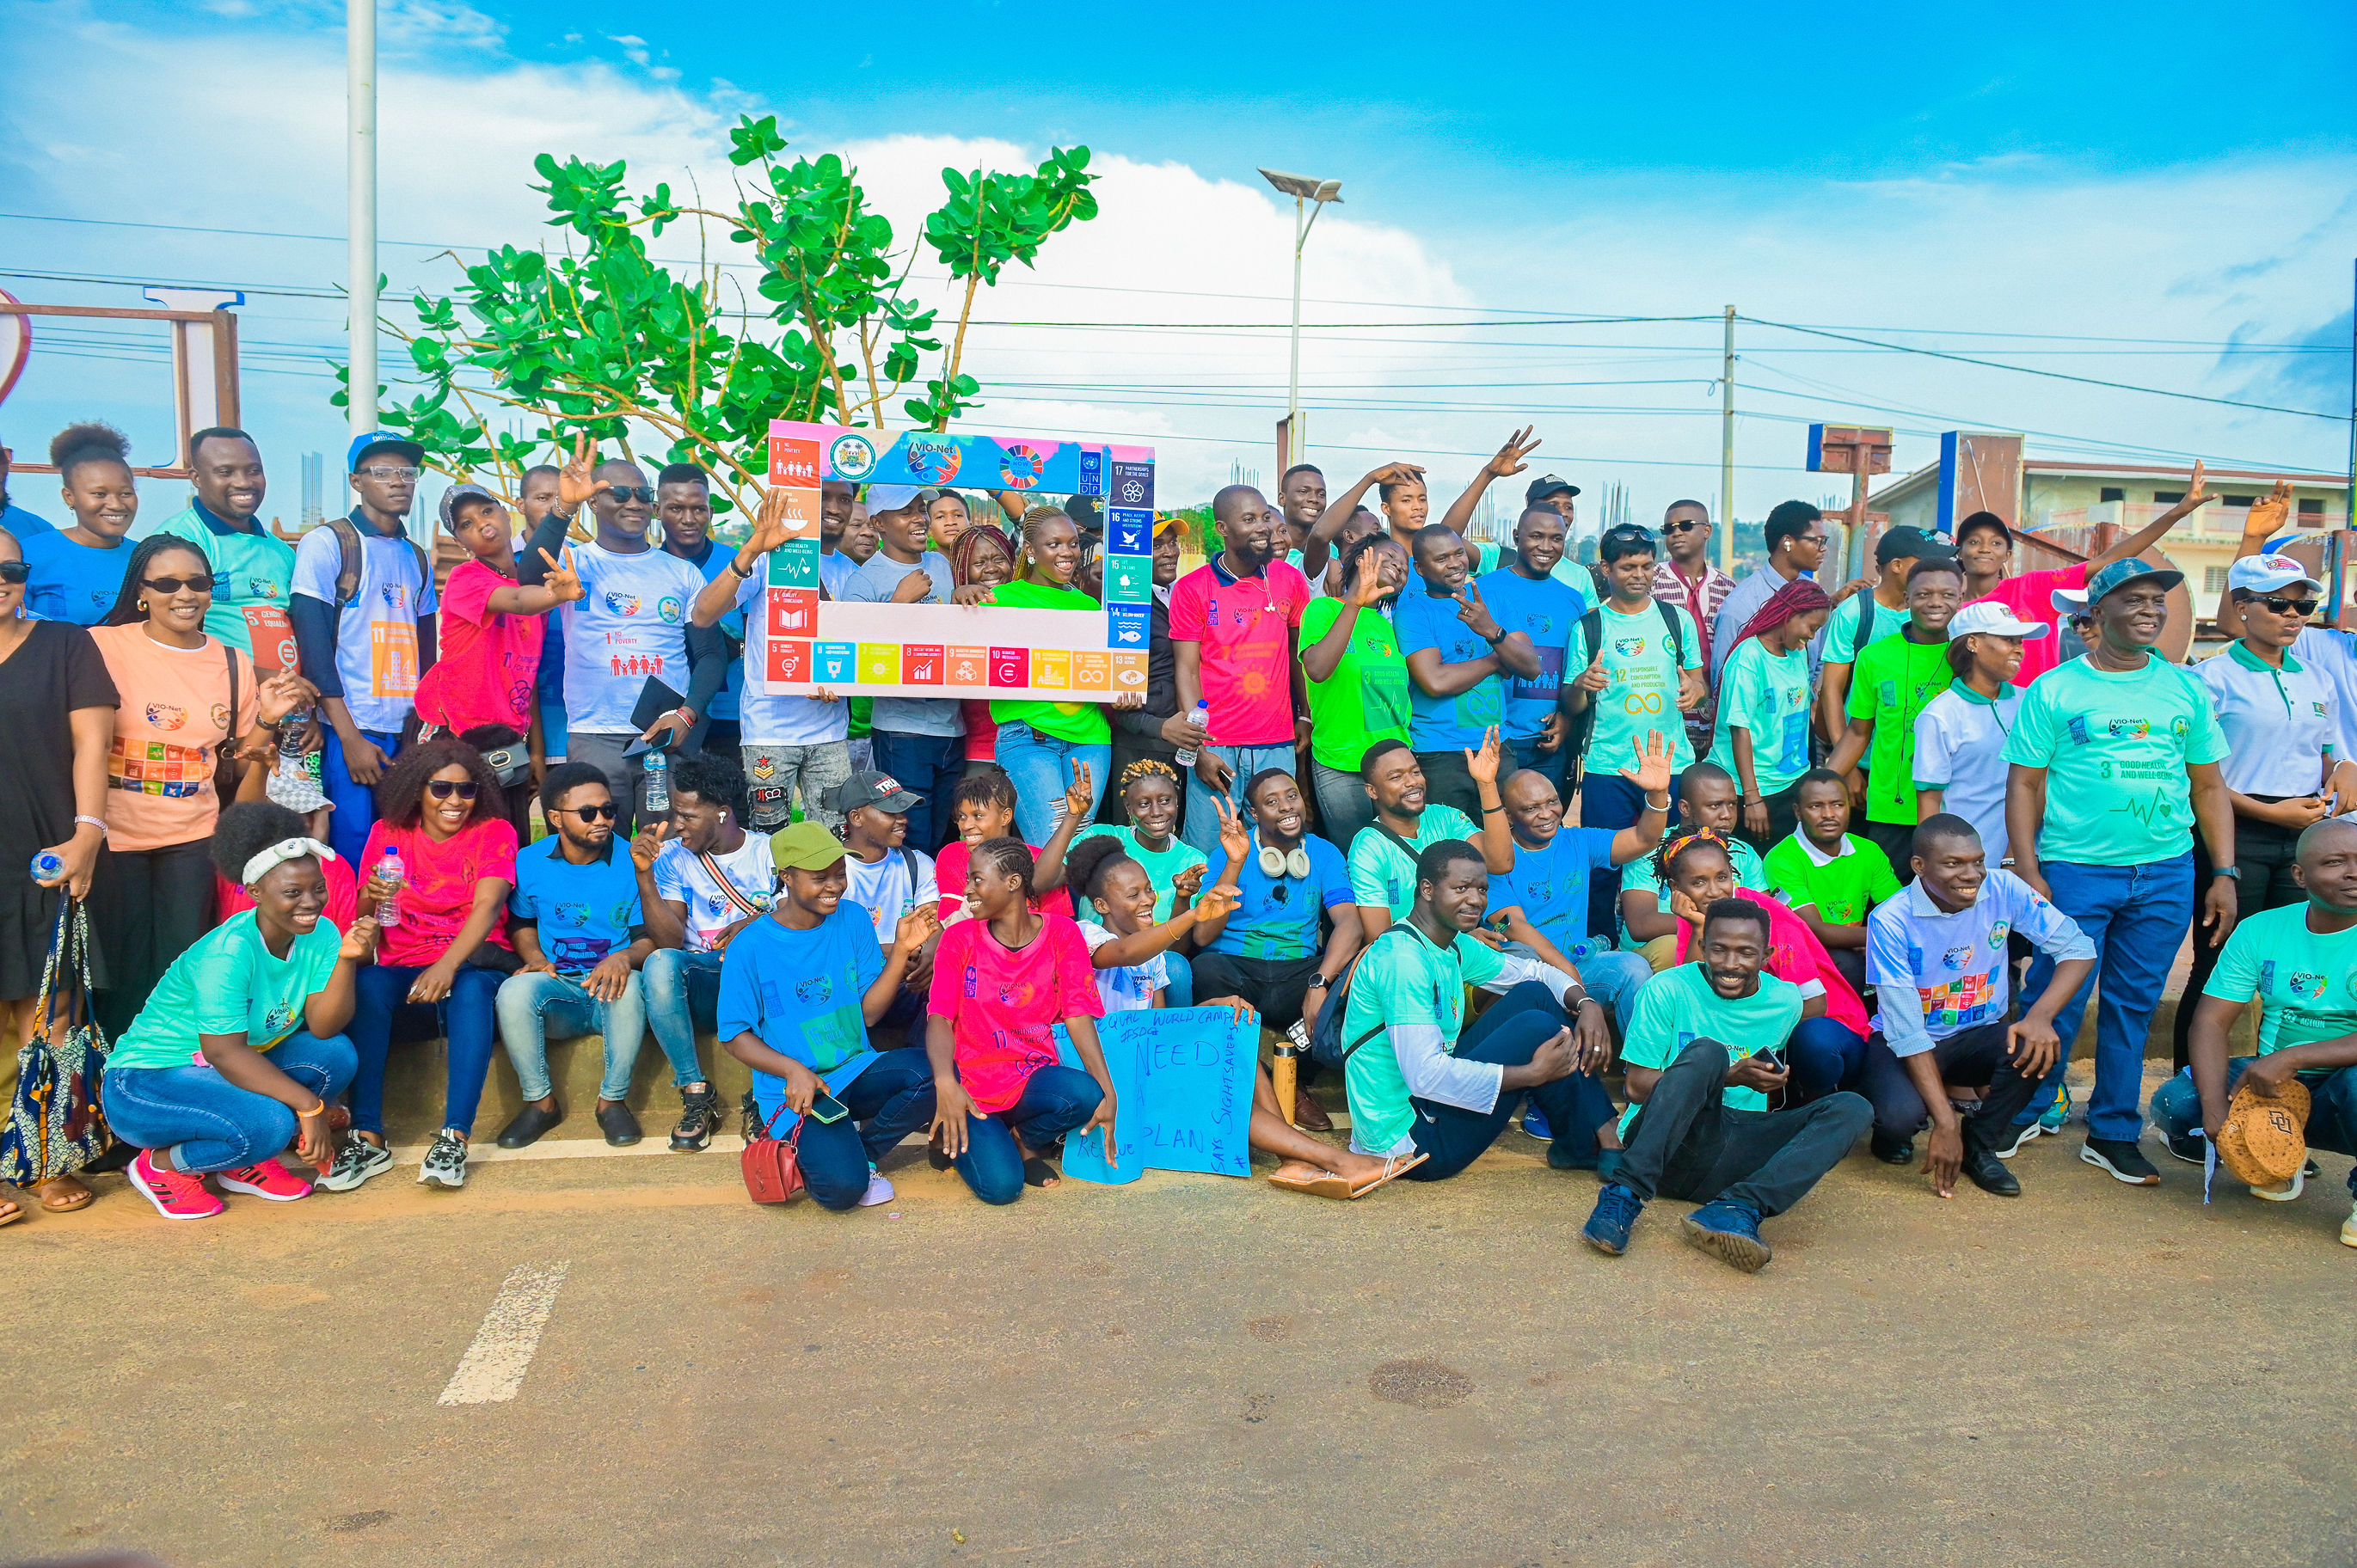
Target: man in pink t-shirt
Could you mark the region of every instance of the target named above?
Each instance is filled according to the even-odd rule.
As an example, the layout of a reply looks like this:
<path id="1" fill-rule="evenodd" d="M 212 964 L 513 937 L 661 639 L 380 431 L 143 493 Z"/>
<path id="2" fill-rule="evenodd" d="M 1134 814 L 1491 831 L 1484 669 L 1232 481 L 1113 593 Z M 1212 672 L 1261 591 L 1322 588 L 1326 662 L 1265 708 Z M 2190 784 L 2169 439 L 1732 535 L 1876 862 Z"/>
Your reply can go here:
<path id="1" fill-rule="evenodd" d="M 1170 590 L 1169 622 L 1180 714 L 1191 713 L 1199 700 L 1208 703 L 1210 744 L 1198 749 L 1180 837 L 1208 854 L 1218 845 L 1219 818 L 1215 800 L 1232 796 L 1245 780 L 1267 768 L 1293 771 L 1296 757 L 1296 715 L 1308 711 L 1296 655 L 1298 628 L 1312 592 L 1305 575 L 1281 559 L 1286 539 L 1281 515 L 1252 487 L 1237 485 L 1218 491 L 1211 506 L 1226 548 L 1202 567 L 1180 579 Z"/>

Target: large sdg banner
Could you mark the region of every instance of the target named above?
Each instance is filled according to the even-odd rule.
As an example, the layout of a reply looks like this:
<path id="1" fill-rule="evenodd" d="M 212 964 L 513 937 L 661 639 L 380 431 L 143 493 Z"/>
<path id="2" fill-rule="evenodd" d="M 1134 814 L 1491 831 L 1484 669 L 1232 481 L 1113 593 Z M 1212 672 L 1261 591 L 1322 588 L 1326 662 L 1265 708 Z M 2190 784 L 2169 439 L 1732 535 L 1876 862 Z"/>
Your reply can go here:
<path id="1" fill-rule="evenodd" d="M 748 616 L 748 677 L 759 693 L 809 695 L 823 686 L 842 697 L 900 696 L 1103 702 L 1146 689 L 1151 585 L 1153 449 L 1028 437 L 885 432 L 779 420 L 770 426 L 767 480 L 786 495 L 791 540 L 771 554 L 760 614 Z M 820 486 L 832 480 L 1094 496 L 1105 501 L 1104 608 L 1095 612 L 947 605 L 846 604 L 820 596 Z"/>

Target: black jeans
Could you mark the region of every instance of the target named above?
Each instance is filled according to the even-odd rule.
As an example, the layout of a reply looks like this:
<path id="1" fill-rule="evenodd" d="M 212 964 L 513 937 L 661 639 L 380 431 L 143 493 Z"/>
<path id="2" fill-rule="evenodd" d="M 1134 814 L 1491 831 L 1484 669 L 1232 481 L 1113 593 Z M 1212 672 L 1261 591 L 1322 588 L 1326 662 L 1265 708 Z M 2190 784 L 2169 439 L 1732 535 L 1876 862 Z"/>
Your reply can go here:
<path id="1" fill-rule="evenodd" d="M 1661 1075 L 1628 1131 L 1618 1180 L 1644 1200 L 1663 1197 L 1699 1202 L 1726 1201 L 1749 1207 L 1764 1218 L 1783 1212 L 1798 1202 L 1847 1152 L 1874 1115 L 1866 1099 L 1845 1090 L 1800 1107 L 1776 1112 L 1735 1111 L 1721 1102 L 1732 1059 L 1726 1045 L 1704 1036 L 1694 1040 Z"/>
<path id="2" fill-rule="evenodd" d="M 1462 811 L 1474 822 L 1477 832 L 1482 824 L 1482 813 L 1478 787 L 1468 769 L 1462 750 L 1418 751 L 1414 754 L 1426 779 L 1426 804 L 1448 804 Z"/>
<path id="3" fill-rule="evenodd" d="M 1411 1097 L 1415 1118 L 1412 1133 L 1416 1148 L 1429 1158 L 1405 1175 L 1409 1180 L 1443 1180 L 1460 1172 L 1495 1142 L 1526 1093 L 1546 1117 L 1556 1141 L 1592 1162 L 1596 1150 L 1596 1131 L 1615 1114 L 1609 1096 L 1594 1075 L 1578 1073 L 1524 1090 L 1501 1091 L 1489 1112 L 1479 1112 Z M 1544 984 L 1528 981 L 1509 991 L 1462 1035 L 1452 1055 L 1463 1059 L 1512 1066 L 1527 1065 L 1541 1045 L 1569 1025 L 1566 1014 Z"/>
<path id="4" fill-rule="evenodd" d="M 1867 994 L 1865 961 L 1865 950 L 1858 948 L 1835 948 L 1828 946 L 1826 950 L 1835 966 L 1852 989 L 1862 998 Z"/>
<path id="5" fill-rule="evenodd" d="M 91 897 L 92 937 L 104 959 L 107 988 L 96 993 L 94 1013 L 110 1039 L 121 1039 L 169 966 L 214 925 L 215 888 L 209 838 L 140 852 L 102 849 L 94 873 Z"/>
<path id="6" fill-rule="evenodd" d="M 1984 1089 L 1980 1109 L 1963 1122 L 1966 1138 L 1990 1149 L 2009 1139 L 2013 1122 L 2029 1104 L 2039 1082 L 2019 1073 L 2007 1057 L 2008 1023 L 1998 1021 L 1968 1028 L 1936 1043 L 1932 1052 L 1943 1083 Z M 1904 1066 L 1878 1031 L 1868 1041 L 1861 1090 L 1873 1105 L 1875 1132 L 1887 1139 L 1911 1137 L 1928 1122 L 1928 1108 Z"/>
<path id="7" fill-rule="evenodd" d="M 2298 833 L 2280 826 L 2239 815 L 2234 818 L 2235 859 L 2241 875 L 2237 886 L 2238 918 L 2305 901 L 2306 895 L 2292 877 Z M 2201 902 L 2212 880 L 2212 865 L 2206 843 L 2197 831 L 2193 845 L 2195 905 L 2191 929 L 2192 963 L 2173 1026 L 2173 1066 L 2180 1071 L 2190 1064 L 2190 1029 L 2195 1006 L 2223 948 L 2210 946 L 2201 926 Z"/>
<path id="8" fill-rule="evenodd" d="M 1261 1015 L 1265 1026 L 1281 1032 L 1301 1017 L 1308 978 L 1317 972 L 1321 960 L 1317 954 L 1291 960 L 1258 960 L 1218 952 L 1200 952 L 1191 956 L 1194 977 L 1194 994 L 1200 1005 L 1207 999 L 1234 995 L 1251 1004 Z"/>
<path id="9" fill-rule="evenodd" d="M 1864 835 L 1884 853 L 1902 886 L 1912 882 L 1911 850 L 1916 824 L 1896 824 L 1870 821 L 1864 824 Z"/>

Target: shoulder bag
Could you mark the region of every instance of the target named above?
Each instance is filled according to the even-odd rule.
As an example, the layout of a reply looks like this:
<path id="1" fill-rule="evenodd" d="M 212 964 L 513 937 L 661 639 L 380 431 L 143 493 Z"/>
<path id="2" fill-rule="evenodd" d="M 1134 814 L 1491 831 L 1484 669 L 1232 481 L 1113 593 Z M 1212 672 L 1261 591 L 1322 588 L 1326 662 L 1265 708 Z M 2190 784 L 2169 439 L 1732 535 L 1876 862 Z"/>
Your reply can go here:
<path id="1" fill-rule="evenodd" d="M 751 1133 L 755 1105 L 749 1092 L 746 1103 L 748 1133 L 740 1159 L 741 1171 L 750 1199 L 758 1204 L 784 1204 L 802 1195 L 806 1185 L 798 1163 L 798 1141 L 804 1121 L 799 1118 L 792 1133 L 783 1141 L 772 1136 L 776 1121 L 791 1112 L 791 1108 L 781 1103 L 777 1115 L 761 1123 L 758 1136 Z"/>

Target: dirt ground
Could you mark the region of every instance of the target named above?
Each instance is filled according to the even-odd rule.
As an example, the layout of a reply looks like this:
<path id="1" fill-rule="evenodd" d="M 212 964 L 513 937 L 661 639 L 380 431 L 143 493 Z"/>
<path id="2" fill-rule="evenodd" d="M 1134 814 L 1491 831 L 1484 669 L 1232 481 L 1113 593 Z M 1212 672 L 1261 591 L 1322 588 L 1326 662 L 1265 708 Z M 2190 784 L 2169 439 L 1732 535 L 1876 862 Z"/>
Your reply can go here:
<path id="1" fill-rule="evenodd" d="M 0 1558 L 131 1546 L 181 1565 L 833 1563 L 971 1564 L 2313 1563 L 2352 1561 L 2357 1491 L 2345 1160 L 2282 1208 L 2226 1187 L 2205 1209 L 2198 1170 L 2162 1157 L 2165 1187 L 2133 1191 L 2078 1162 L 2076 1128 L 2018 1156 L 2024 1198 L 1931 1197 L 1920 1177 L 1855 1155 L 1793 1213 L 1770 1222 L 1774 1264 L 1744 1277 L 1680 1242 L 1677 1203 L 1656 1204 L 1623 1260 L 1577 1244 L 1596 1180 L 1551 1171 L 1518 1131 L 1460 1179 L 1338 1205 L 1243 1181 L 1156 1175 L 1121 1190 L 1066 1185 L 991 1211 L 905 1149 L 887 1163 L 900 1198 L 849 1216 L 748 1205 L 725 1155 L 487 1165 L 462 1194 L 424 1191 L 402 1169 L 360 1191 L 169 1226 L 110 1177 L 91 1210 L 1 1231 L 15 1362 L 0 1496 Z M 547 1285 L 563 1268 L 537 1337 L 492 1308 L 518 1270 Z M 479 1393 L 486 1351 L 523 1375 L 509 1401 L 440 1404 L 455 1376 Z"/>

